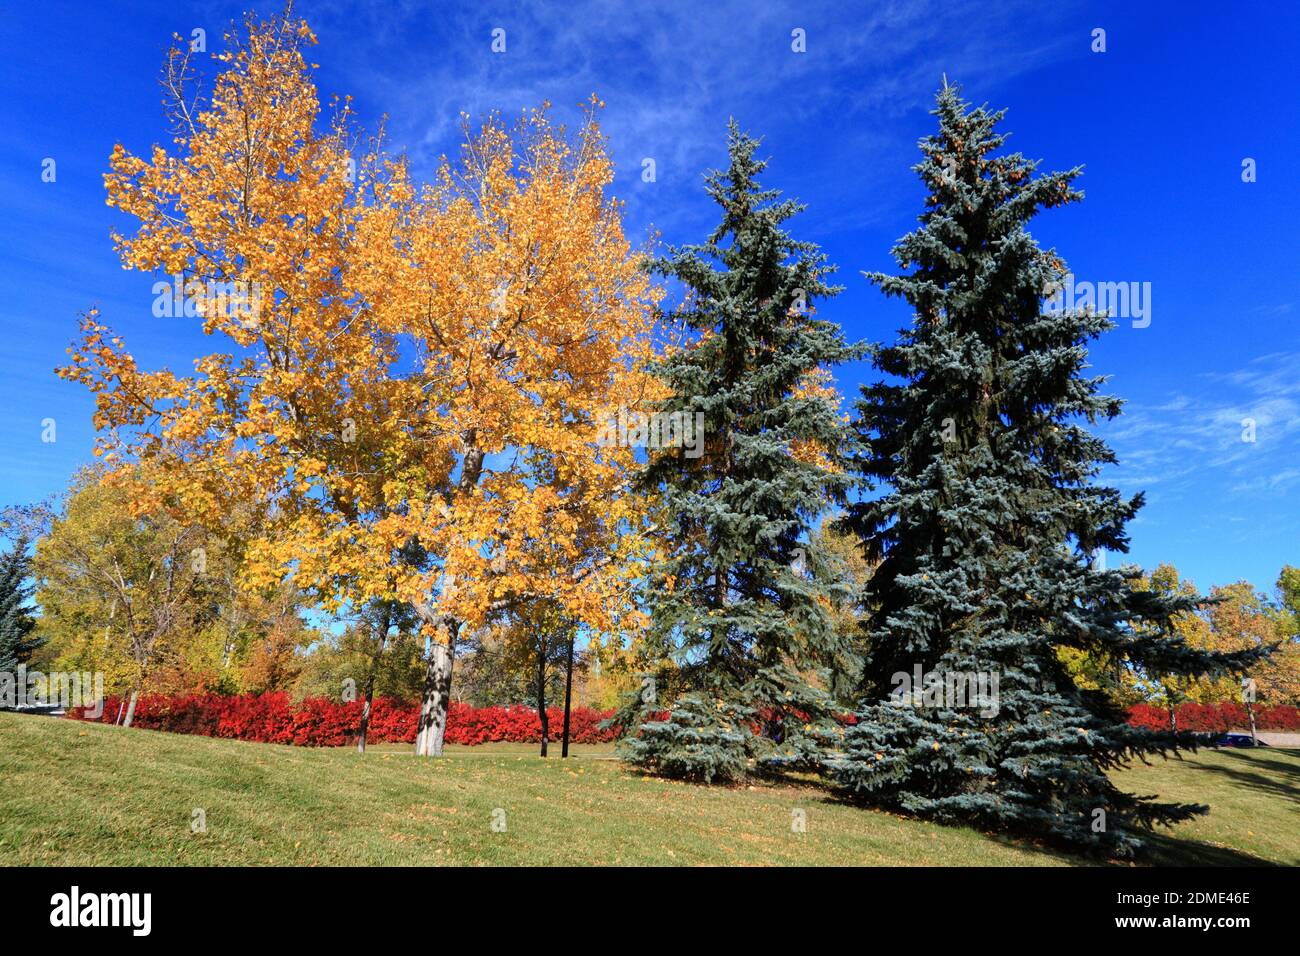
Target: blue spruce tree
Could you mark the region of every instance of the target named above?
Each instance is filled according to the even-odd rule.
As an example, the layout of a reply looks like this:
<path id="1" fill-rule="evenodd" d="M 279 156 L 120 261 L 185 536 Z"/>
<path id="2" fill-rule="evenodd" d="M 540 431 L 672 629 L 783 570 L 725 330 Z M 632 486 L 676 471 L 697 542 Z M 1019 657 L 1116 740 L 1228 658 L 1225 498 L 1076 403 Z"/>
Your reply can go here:
<path id="1" fill-rule="evenodd" d="M 1063 279 L 1067 268 L 1054 251 L 1041 249 L 1026 229 L 1036 212 L 1082 199 L 1072 185 L 1081 170 L 1037 175 L 1036 164 L 1017 154 L 1001 154 L 1000 112 L 971 108 L 947 85 L 937 96 L 938 133 L 922 140 L 918 172 L 929 193 L 919 227 L 893 249 L 902 274 L 868 276 L 886 295 L 903 297 L 914 310 L 913 322 L 893 345 L 873 349 L 873 364 L 889 378 L 864 389 L 857 405 L 861 476 L 888 493 L 852 506 L 846 524 L 861 537 L 868 559 L 881 561 L 866 589 L 864 701 L 857 723 L 824 765 L 833 779 L 881 804 L 940 820 L 1029 833 L 1123 857 L 1137 850 L 1144 829 L 1184 819 L 1205 809 L 1125 794 L 1106 775 L 1134 758 L 1193 741 L 1129 727 L 1123 710 L 1106 696 L 1077 688 L 1058 656 L 1058 648 L 1076 648 L 1113 662 L 1158 673 L 1193 674 L 1241 668 L 1251 655 L 1220 656 L 1191 648 L 1171 634 L 1170 615 L 1196 606 L 1197 599 L 1134 589 L 1137 568 L 1102 569 L 1090 558 L 1100 551 L 1127 552 L 1126 525 L 1143 503 L 1093 481 L 1114 454 L 1087 426 L 1120 413 L 1121 401 L 1100 392 L 1105 379 L 1087 375 L 1087 343 L 1113 326 L 1096 312 L 1043 308 L 1043 296 Z"/>
<path id="2" fill-rule="evenodd" d="M 754 158 L 758 142 L 730 124 L 728 170 L 707 177 L 707 192 L 722 210 L 721 222 L 703 245 L 676 249 L 651 264 L 652 272 L 679 281 L 686 293 L 679 315 L 692 333 L 691 345 L 667 358 L 657 370 L 671 392 L 662 412 L 704 422 L 700 452 L 674 447 L 651 455 L 644 484 L 661 495 L 664 559 L 653 571 L 646 598 L 653 617 L 647 641 L 666 666 L 658 676 L 658 693 L 641 695 L 623 725 L 632 728 L 623 750 L 632 762 L 661 773 L 706 781 L 733 781 L 777 766 L 813 766 L 837 727 L 817 672 L 830 661 L 838 640 L 828 612 L 828 576 L 817 572 L 825 558 L 807 537 L 811 525 L 826 506 L 843 500 L 856 479 L 843 468 L 853 438 L 825 379 L 830 368 L 863 353 L 845 342 L 838 325 L 814 317 L 812 303 L 839 292 L 825 281 L 834 269 L 814 244 L 791 238 L 782 225 L 804 207 L 757 183 L 767 162 Z"/>

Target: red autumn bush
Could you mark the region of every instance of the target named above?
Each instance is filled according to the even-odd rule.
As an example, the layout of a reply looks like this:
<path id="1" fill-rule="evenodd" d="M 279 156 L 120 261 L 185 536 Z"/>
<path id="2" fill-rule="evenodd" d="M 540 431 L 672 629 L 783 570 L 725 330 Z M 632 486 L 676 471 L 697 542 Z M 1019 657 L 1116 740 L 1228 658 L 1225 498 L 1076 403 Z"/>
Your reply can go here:
<path id="1" fill-rule="evenodd" d="M 1177 706 L 1175 710 L 1177 728 L 1181 731 L 1221 733 L 1233 730 L 1247 730 L 1251 723 L 1244 704 L 1229 702 L 1216 704 L 1200 704 L 1188 703 Z M 1255 711 L 1257 729 L 1300 731 L 1300 708 L 1285 706 L 1270 707 L 1256 706 Z M 1132 726 L 1155 730 L 1169 730 L 1169 716 L 1166 707 L 1148 704 L 1139 704 L 1129 709 L 1129 722 Z"/>
<path id="2" fill-rule="evenodd" d="M 324 747 L 352 745 L 357 737 L 362 703 L 344 703 L 322 698 L 308 698 L 295 704 L 285 692 L 256 695 L 142 695 L 137 703 L 133 725 L 141 728 L 250 741 Z M 533 743 L 540 740 L 540 723 L 535 708 L 519 705 L 476 708 L 462 703 L 450 704 L 445 742 L 466 745 L 499 742 Z M 419 706 L 379 697 L 372 708 L 368 740 L 372 742 L 414 743 Z M 1249 718 L 1243 705 L 1235 703 L 1204 705 L 1188 703 L 1175 708 L 1179 730 L 1216 733 L 1249 728 Z M 609 742 L 617 738 L 617 728 L 601 729 L 600 725 L 613 712 L 577 707 L 571 714 L 571 741 L 577 743 Z M 1256 722 L 1258 729 L 1300 731 L 1300 707 L 1256 707 Z M 1129 709 L 1129 724 L 1154 730 L 1168 729 L 1168 710 L 1157 705 L 1139 704 Z M 99 722 L 117 723 L 124 699 L 107 696 Z M 551 739 L 559 738 L 563 720 L 563 708 L 548 708 Z M 88 719 L 81 710 L 67 713 L 73 719 Z"/>
<path id="3" fill-rule="evenodd" d="M 141 728 L 259 742 L 291 744 L 301 746 L 347 746 L 356 742 L 362 706 L 360 702 L 344 703 L 322 698 L 307 698 L 295 704 L 284 692 L 255 695 L 228 696 L 208 694 L 174 696 L 142 695 L 137 702 L 133 725 Z M 540 740 L 540 723 L 536 710 L 526 706 L 476 708 L 459 702 L 450 704 L 445 742 L 472 745 L 493 741 L 532 743 Z M 369 742 L 414 743 L 419 706 L 380 697 L 373 704 L 368 735 Z M 616 729 L 601 729 L 599 725 L 613 713 L 584 707 L 572 710 L 570 740 L 576 743 L 610 742 L 617 737 Z M 98 722 L 117 723 L 123 699 L 107 696 Z M 551 739 L 558 739 L 563 723 L 563 708 L 548 708 Z M 90 720 L 82 710 L 67 713 L 73 719 Z"/>

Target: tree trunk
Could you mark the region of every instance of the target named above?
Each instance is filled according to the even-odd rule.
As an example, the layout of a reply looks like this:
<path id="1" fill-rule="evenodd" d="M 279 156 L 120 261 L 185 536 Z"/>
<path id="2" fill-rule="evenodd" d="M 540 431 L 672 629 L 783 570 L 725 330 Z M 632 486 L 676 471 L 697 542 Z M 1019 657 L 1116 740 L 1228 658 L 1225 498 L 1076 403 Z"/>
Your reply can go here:
<path id="1" fill-rule="evenodd" d="M 562 741 L 562 758 L 567 758 L 569 754 L 569 741 L 570 735 L 571 713 L 572 682 L 573 674 L 574 646 L 577 631 L 571 631 L 568 645 L 563 724 Z"/>
<path id="2" fill-rule="evenodd" d="M 548 756 L 548 747 L 549 725 L 546 708 L 545 685 L 546 643 L 544 638 L 539 634 L 538 643 L 537 668 L 537 707 L 541 733 L 540 756 L 544 758 Z"/>
<path id="3" fill-rule="evenodd" d="M 134 713 L 136 708 L 138 696 L 138 691 L 134 689 L 130 692 L 129 702 L 122 726 L 125 727 L 130 727 L 133 721 Z"/>
<path id="4" fill-rule="evenodd" d="M 414 753 L 419 756 L 441 756 L 444 744 L 454 655 L 454 636 L 449 633 L 447 645 L 435 640 L 431 646 L 426 672 Z"/>
<path id="5" fill-rule="evenodd" d="M 417 603 L 414 609 L 425 625 L 433 628 L 435 636 L 430 652 L 425 678 L 414 753 L 419 756 L 441 756 L 444 744 L 449 703 L 456 636 L 459 626 L 450 616 L 435 614 L 431 606 L 424 603 Z M 463 437 L 466 452 L 462 464 L 461 475 L 457 483 L 463 492 L 477 485 L 481 475 L 486 454 L 484 450 L 478 447 L 476 429 L 470 428 Z M 435 637 L 440 630 L 446 631 L 447 645 L 440 644 Z"/>
<path id="6" fill-rule="evenodd" d="M 371 713 L 376 673 L 385 645 L 392 617 L 391 607 L 385 605 L 385 610 L 376 651 L 371 663 L 367 677 L 363 707 L 360 722 L 357 748 L 360 753 L 365 753 L 369 721 Z"/>
<path id="7" fill-rule="evenodd" d="M 373 682 L 373 675 L 368 680 L 360 721 L 357 743 L 357 749 L 359 753 L 365 753 L 366 743 L 372 700 Z"/>
<path id="8" fill-rule="evenodd" d="M 1259 744 L 1257 735 L 1256 722 L 1253 701 L 1247 699 L 1246 708 L 1248 713 L 1250 725 L 1250 729 L 1252 740 L 1255 746 Z"/>

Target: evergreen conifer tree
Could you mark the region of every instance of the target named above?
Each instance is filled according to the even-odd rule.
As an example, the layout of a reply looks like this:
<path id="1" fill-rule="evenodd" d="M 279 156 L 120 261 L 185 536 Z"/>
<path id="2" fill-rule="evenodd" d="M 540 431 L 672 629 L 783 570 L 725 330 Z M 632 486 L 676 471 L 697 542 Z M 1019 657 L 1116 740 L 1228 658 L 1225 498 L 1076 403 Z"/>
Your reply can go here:
<path id="1" fill-rule="evenodd" d="M 1087 343 L 1114 325 L 1097 312 L 1044 306 L 1043 296 L 1061 283 L 1067 268 L 1052 250 L 1041 249 L 1026 228 L 1036 212 L 1082 199 L 1072 184 L 1082 170 L 1036 175 L 1036 163 L 1000 151 L 1006 137 L 995 130 L 1004 113 L 969 106 L 947 85 L 937 96 L 938 133 L 922 140 L 918 172 L 929 193 L 920 228 L 902 238 L 893 251 L 902 273 L 868 275 L 887 295 L 903 297 L 915 310 L 912 324 L 892 346 L 873 348 L 873 362 L 888 379 L 863 389 L 857 407 L 862 476 L 887 493 L 853 505 L 846 523 L 862 538 L 868 559 L 882 561 L 866 587 L 864 705 L 841 748 L 824 765 L 835 780 L 884 804 L 936 819 L 1032 833 L 1121 856 L 1139 848 L 1143 828 L 1181 820 L 1205 808 L 1125 794 L 1108 779 L 1106 771 L 1190 740 L 1129 727 L 1123 709 L 1102 694 L 1077 688 L 1056 652 L 1070 647 L 1149 672 L 1187 674 L 1241 668 L 1250 655 L 1219 656 L 1189 647 L 1171 633 L 1170 615 L 1196 606 L 1198 597 L 1138 590 L 1135 566 L 1105 570 L 1093 555 L 1127 551 L 1126 525 L 1143 503 L 1093 481 L 1115 455 L 1087 426 L 1120 414 L 1121 401 L 1101 393 L 1104 378 L 1087 375 Z"/>
<path id="2" fill-rule="evenodd" d="M 32 636 L 36 623 L 32 616 L 29 602 L 34 588 L 25 582 L 30 574 L 30 559 L 26 553 L 27 539 L 20 537 L 9 552 L 0 558 L 0 672 L 14 672 L 19 664 L 25 663 L 44 640 Z"/>
<path id="3" fill-rule="evenodd" d="M 837 636 L 829 612 L 826 577 L 814 573 L 825 558 L 808 539 L 809 529 L 827 504 L 842 502 L 855 479 L 843 469 L 852 437 L 829 376 L 829 368 L 863 353 L 845 342 L 838 325 L 814 317 L 811 303 L 839 292 L 825 281 L 833 269 L 815 244 L 791 238 L 782 225 L 804 207 L 757 183 L 766 162 L 755 157 L 758 141 L 740 132 L 733 120 L 729 132 L 729 169 L 709 175 L 705 188 L 722 210 L 722 220 L 704 245 L 679 248 L 650 264 L 654 273 L 679 281 L 687 293 L 679 315 L 693 334 L 691 346 L 673 354 L 657 368 L 670 392 L 661 413 L 703 423 L 703 446 L 665 449 L 651 455 L 644 482 L 662 495 L 664 558 L 651 575 L 647 600 L 653 616 L 647 643 L 672 665 L 674 700 L 659 702 L 667 693 L 641 695 L 636 704 L 656 718 L 663 703 L 672 707 L 666 719 L 632 720 L 624 752 L 633 762 L 666 774 L 705 780 L 735 780 L 775 765 L 812 765 L 836 725 L 813 672 L 829 659 Z"/>

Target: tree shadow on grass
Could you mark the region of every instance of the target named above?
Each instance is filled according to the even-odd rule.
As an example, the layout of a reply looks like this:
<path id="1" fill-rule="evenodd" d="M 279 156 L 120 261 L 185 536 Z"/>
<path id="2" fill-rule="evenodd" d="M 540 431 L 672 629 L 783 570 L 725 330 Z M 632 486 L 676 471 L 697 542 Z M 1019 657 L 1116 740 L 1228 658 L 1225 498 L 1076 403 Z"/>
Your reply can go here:
<path id="1" fill-rule="evenodd" d="M 1038 841 L 999 834 L 985 834 L 991 841 L 1052 856 L 1073 866 L 1088 867 L 1127 867 L 1135 864 L 1140 867 L 1275 867 L 1282 865 L 1233 848 L 1177 837 L 1158 831 L 1141 834 L 1147 846 L 1146 852 L 1135 860 L 1080 856 L 1062 848 L 1044 844 Z"/>
<path id="2" fill-rule="evenodd" d="M 1081 854 L 1064 845 L 1057 845 L 1028 834 L 1002 833 L 979 830 L 990 842 L 1051 857 L 1073 866 L 1095 867 L 1128 866 L 1134 863 L 1140 866 L 1217 866 L 1272 867 L 1281 865 L 1237 849 L 1175 836 L 1159 830 L 1141 833 L 1141 837 L 1147 845 L 1147 852 L 1134 861 Z M 862 797 L 830 788 L 823 788 L 823 802 L 840 804 L 912 819 L 938 827 L 947 827 L 951 825 L 928 820 L 876 804 Z"/>
<path id="3" fill-rule="evenodd" d="M 1189 759 L 1188 764 L 1196 770 L 1223 776 L 1235 785 L 1272 797 L 1279 797 L 1295 803 L 1300 803 L 1300 764 L 1290 762 L 1265 750 L 1256 749 L 1246 750 L 1223 749 L 1215 752 L 1232 760 L 1230 765 L 1215 765 Z M 1281 779 L 1265 775 L 1261 770 L 1278 775 Z M 1284 751 L 1295 756 L 1297 751 Z"/>
<path id="4" fill-rule="evenodd" d="M 1174 836 L 1162 831 L 1151 831 L 1140 835 L 1147 847 L 1146 852 L 1135 860 L 1120 859 L 1083 855 L 1073 852 L 1069 848 L 1055 845 L 1031 837 L 988 832 L 982 833 L 988 840 L 1006 846 L 1050 856 L 1073 866 L 1088 867 L 1127 867 L 1134 864 L 1147 867 L 1202 866 L 1246 867 L 1274 867 L 1282 865 L 1233 848 Z"/>
<path id="5" fill-rule="evenodd" d="M 1101 867 L 1138 865 L 1158 867 L 1185 866 L 1211 866 L 1274 867 L 1282 865 L 1234 848 L 1175 836 L 1158 830 L 1141 834 L 1149 849 L 1136 861 L 1081 855 L 1064 846 L 1054 845 L 1030 835 L 979 831 L 990 842 L 1051 857 L 1073 866 Z M 875 802 L 864 795 L 854 793 L 829 785 L 812 774 L 785 771 L 760 774 L 757 778 L 765 787 L 799 792 L 821 803 L 847 806 L 914 820 L 938 827 L 957 829 L 962 827 L 927 820 Z M 1234 775 L 1233 780 L 1244 786 L 1255 785 L 1271 794 L 1283 792 L 1291 799 L 1300 798 L 1295 790 L 1264 777 L 1239 770 L 1186 761 L 1194 768 Z M 1283 760 L 1271 760 L 1269 769 L 1300 778 L 1300 768 Z M 643 769 L 630 767 L 634 775 L 651 780 L 668 778 Z M 1224 752 L 1238 759 L 1260 760 L 1231 750 Z M 720 785 L 732 789 L 743 789 L 745 784 Z M 1262 783 L 1247 780 L 1257 776 Z"/>
<path id="6" fill-rule="evenodd" d="M 1229 765 L 1206 763 L 1190 753 L 1179 757 L 1189 769 L 1223 777 L 1233 785 L 1272 797 L 1300 803 L 1300 764 L 1284 759 L 1284 755 L 1293 757 L 1300 756 L 1300 751 L 1282 748 L 1262 749 L 1246 749 L 1216 748 L 1200 752 L 1217 754 L 1230 759 Z M 1284 864 L 1264 859 L 1231 847 L 1178 837 L 1162 831 L 1156 831 L 1144 836 L 1150 851 L 1143 862 L 1158 866 L 1233 866 L 1276 867 Z M 1281 780 L 1265 774 L 1276 774 Z"/>
<path id="7" fill-rule="evenodd" d="M 1148 857 L 1140 862 L 1156 866 L 1217 866 L 1276 867 L 1282 864 L 1260 858 L 1233 848 L 1176 837 L 1156 831 L 1144 837 L 1150 849 Z"/>

